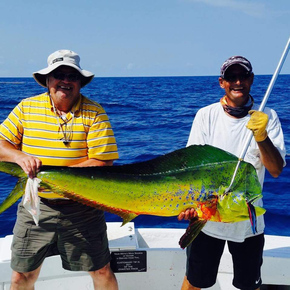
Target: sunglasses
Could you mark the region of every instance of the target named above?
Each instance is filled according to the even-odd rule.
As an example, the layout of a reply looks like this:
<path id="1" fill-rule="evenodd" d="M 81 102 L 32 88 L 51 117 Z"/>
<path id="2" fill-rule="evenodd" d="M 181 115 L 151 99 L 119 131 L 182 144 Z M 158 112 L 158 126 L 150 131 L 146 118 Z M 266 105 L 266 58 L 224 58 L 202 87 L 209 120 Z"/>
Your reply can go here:
<path id="1" fill-rule="evenodd" d="M 247 80 L 250 76 L 252 74 L 248 73 L 243 73 L 245 74 L 232 74 L 226 75 L 225 74 L 224 79 L 229 82 L 234 82 L 238 80 L 242 81 Z"/>
<path id="2" fill-rule="evenodd" d="M 75 82 L 79 80 L 80 78 L 80 74 L 76 73 L 68 73 L 68 74 L 60 72 L 53 72 L 52 75 L 54 79 L 61 80 L 65 80 L 65 79 L 71 82 Z"/>

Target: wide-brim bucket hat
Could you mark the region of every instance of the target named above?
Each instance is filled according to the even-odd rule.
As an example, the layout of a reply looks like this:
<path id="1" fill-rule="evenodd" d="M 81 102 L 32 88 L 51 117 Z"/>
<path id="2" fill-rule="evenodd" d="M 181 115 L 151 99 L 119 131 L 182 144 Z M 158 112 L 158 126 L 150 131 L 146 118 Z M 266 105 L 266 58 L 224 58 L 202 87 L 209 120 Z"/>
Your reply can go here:
<path id="1" fill-rule="evenodd" d="M 46 79 L 48 74 L 55 70 L 56 69 L 61 66 L 68 66 L 73 68 L 79 72 L 82 76 L 81 81 L 81 87 L 83 87 L 89 83 L 93 78 L 94 74 L 86 70 L 83 70 L 80 65 L 80 58 L 78 54 L 70 50 L 59 50 L 49 55 L 47 60 L 48 66 L 48 67 L 33 73 L 33 76 L 37 83 L 44 87 L 47 87 Z"/>

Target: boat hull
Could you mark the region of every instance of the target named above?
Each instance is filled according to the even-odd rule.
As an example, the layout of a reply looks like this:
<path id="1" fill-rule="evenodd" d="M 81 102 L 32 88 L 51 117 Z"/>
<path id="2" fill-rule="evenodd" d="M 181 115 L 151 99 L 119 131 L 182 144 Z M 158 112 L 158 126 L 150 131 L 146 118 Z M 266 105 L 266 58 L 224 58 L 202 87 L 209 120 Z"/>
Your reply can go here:
<path id="1" fill-rule="evenodd" d="M 138 272 L 138 268 L 124 272 L 116 272 L 120 290 L 134 290 L 138 284 L 138 290 L 180 289 L 185 272 L 186 256 L 186 251 L 179 248 L 178 241 L 185 229 L 178 229 L 144 228 L 134 229 L 134 223 L 131 222 L 120 228 L 121 223 L 107 223 L 108 227 L 108 235 L 110 248 L 112 252 L 122 254 L 144 252 L 147 258 L 146 271 L 142 270 Z M 274 236 L 267 236 L 266 234 L 265 239 L 264 261 L 262 269 L 263 289 L 269 289 L 275 285 L 277 290 L 281 289 L 286 290 L 290 289 L 290 277 L 289 273 L 290 265 L 290 237 Z M 60 257 L 54 256 L 46 259 L 44 263 L 38 280 L 36 283 L 36 289 L 47 290 L 55 289 L 60 290 L 94 289 L 90 276 L 85 272 L 73 272 L 62 269 Z M 0 290 L 9 289 L 11 273 L 10 264 L 10 245 L 12 240 L 12 236 L 8 236 L 0 240 Z M 216 285 L 208 289 L 212 290 L 225 289 L 230 290 L 237 289 L 232 286 L 232 276 L 233 278 L 231 257 L 226 247 L 220 266 Z"/>

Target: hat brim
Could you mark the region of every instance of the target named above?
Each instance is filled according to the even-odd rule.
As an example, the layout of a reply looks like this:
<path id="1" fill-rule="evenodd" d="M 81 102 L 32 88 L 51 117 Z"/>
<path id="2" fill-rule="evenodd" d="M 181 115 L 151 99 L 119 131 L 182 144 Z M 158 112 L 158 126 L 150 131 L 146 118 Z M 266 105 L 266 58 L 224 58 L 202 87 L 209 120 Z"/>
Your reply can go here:
<path id="1" fill-rule="evenodd" d="M 44 87 L 47 87 L 46 81 L 47 77 L 47 75 L 56 69 L 61 66 L 68 66 L 73 68 L 79 72 L 82 76 L 81 81 L 81 87 L 83 87 L 90 83 L 93 78 L 94 78 L 94 74 L 86 70 L 83 70 L 81 69 L 77 66 L 73 64 L 67 63 L 66 64 L 60 63 L 56 63 L 52 65 L 51 65 L 48 67 L 33 73 L 33 76 L 37 83 Z"/>

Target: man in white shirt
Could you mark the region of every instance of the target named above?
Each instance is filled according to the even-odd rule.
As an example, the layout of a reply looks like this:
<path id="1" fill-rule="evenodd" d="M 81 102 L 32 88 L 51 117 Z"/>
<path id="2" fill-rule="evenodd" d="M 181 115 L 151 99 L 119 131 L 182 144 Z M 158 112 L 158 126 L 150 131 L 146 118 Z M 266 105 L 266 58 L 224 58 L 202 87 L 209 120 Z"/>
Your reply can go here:
<path id="1" fill-rule="evenodd" d="M 203 108 L 198 111 L 194 119 L 187 145 L 200 144 L 209 144 L 239 156 L 242 151 L 248 131 L 248 129 L 252 130 L 254 137 L 251 142 L 244 159 L 255 167 L 261 184 L 264 183 L 265 167 L 273 177 L 278 177 L 285 163 L 285 157 L 286 153 L 282 129 L 278 116 L 274 110 L 267 108 L 262 112 L 257 111 L 258 107 L 249 92 L 254 79 L 251 63 L 245 58 L 241 56 L 233 56 L 226 60 L 222 66 L 219 81 L 220 86 L 225 92 L 225 96 L 218 102 Z M 247 289 L 251 290 L 258 289 L 262 283 L 261 274 L 262 257 L 264 242 L 264 218 L 260 215 L 257 219 L 257 233 L 253 234 L 250 221 L 232 223 L 207 222 L 202 231 L 187 249 L 187 269 L 182 288 L 184 290 L 207 288 L 215 284 L 220 261 L 226 240 L 233 258 L 234 270 L 233 285 L 239 289 Z M 179 219 L 191 219 L 195 214 L 194 209 L 189 209 L 179 215 Z M 254 204 L 262 206 L 262 199 Z"/>

